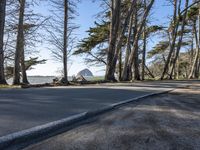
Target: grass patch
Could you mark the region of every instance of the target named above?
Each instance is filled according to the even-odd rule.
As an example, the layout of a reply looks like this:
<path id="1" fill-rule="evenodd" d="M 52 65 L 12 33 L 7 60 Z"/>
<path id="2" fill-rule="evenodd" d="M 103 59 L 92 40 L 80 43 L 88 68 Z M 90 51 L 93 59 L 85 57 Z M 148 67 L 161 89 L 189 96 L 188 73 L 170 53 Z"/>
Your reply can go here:
<path id="1" fill-rule="evenodd" d="M 104 80 L 104 76 L 95 76 L 91 78 L 90 81 L 100 81 Z"/>
<path id="2" fill-rule="evenodd" d="M 7 85 L 1 85 L 0 83 L 0 89 L 9 88 L 20 88 L 20 86 Z"/>

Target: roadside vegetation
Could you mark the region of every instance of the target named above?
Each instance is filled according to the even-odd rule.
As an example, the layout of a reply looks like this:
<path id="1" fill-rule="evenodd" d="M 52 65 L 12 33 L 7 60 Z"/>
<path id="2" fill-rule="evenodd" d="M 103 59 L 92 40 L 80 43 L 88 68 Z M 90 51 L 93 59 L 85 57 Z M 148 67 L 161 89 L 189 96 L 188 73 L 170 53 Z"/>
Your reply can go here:
<path id="1" fill-rule="evenodd" d="M 9 85 L 5 85 L 1 84 L 0 87 L 0 89 L 9 88 L 20 88 L 20 86 Z"/>
<path id="2" fill-rule="evenodd" d="M 45 2 L 41 0 L 1 0 L 0 5 L 0 84 L 5 85 L 7 78 L 13 77 L 13 85 L 29 84 L 26 71 L 33 68 L 32 66 L 45 63 L 47 60 L 43 59 L 39 59 L 39 52 L 35 49 L 38 43 L 43 44 L 44 40 L 49 43 L 49 48 L 56 61 L 62 62 L 62 78 L 59 82 L 66 85 L 69 84 L 68 77 L 68 63 L 70 55 L 81 55 L 85 58 L 85 62 L 91 65 L 102 66 L 106 67 L 104 79 L 97 77 L 93 80 L 118 81 L 157 80 L 172 79 L 198 79 L 200 75 L 200 10 L 200 1 L 186 0 L 166 0 L 166 4 L 173 10 L 166 19 L 167 25 L 162 23 L 158 24 L 154 22 L 151 16 L 154 11 L 155 0 L 102 0 L 101 6 L 104 10 L 98 14 L 98 19 L 95 23 L 95 26 L 88 29 L 88 37 L 78 41 L 74 32 L 78 27 L 73 21 L 78 13 L 77 5 L 82 0 L 48 0 L 48 5 L 52 5 L 48 16 L 41 14 L 34 13 L 34 6 L 40 6 Z M 155 42 L 153 47 L 148 46 L 152 38 Z"/>

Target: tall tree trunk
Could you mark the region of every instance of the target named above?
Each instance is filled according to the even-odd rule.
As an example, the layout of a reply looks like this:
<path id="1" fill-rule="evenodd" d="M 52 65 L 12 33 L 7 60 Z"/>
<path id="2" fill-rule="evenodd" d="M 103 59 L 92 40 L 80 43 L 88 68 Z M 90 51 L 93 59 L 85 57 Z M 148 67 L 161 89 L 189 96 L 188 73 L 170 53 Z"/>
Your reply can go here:
<path id="1" fill-rule="evenodd" d="M 147 40 L 146 35 L 146 24 L 147 26 L 146 21 L 143 29 L 143 47 L 142 62 L 142 80 L 145 80 L 145 72 L 146 58 L 146 45 L 147 41 L 145 40 Z M 146 0 L 144 0 L 144 9 L 146 9 Z"/>
<path id="2" fill-rule="evenodd" d="M 6 0 L 1 0 L 0 3 L 0 84 L 7 84 L 6 79 L 5 81 L 4 66 L 4 51 L 3 47 L 4 39 L 3 41 L 4 37 L 4 30 L 5 22 L 5 18 L 6 12 L 5 14 L 6 8 Z"/>
<path id="3" fill-rule="evenodd" d="M 151 78 L 155 78 L 155 77 L 151 71 L 149 69 L 145 63 L 145 67 L 148 72 L 148 74 Z"/>
<path id="4" fill-rule="evenodd" d="M 131 28 L 135 27 L 134 28 L 133 31 L 133 35 L 132 33 L 131 37 L 133 41 L 133 43 L 131 43 L 130 42 L 130 47 L 131 45 L 131 44 L 133 45 L 132 48 L 133 50 L 135 46 L 134 47 L 134 44 L 138 30 L 138 14 L 137 1 L 135 1 L 136 3 L 136 7 L 134 8 L 133 15 L 134 13 L 133 18 L 133 22 L 131 23 L 135 25 L 132 27 Z M 126 81 L 131 81 L 133 77 L 133 66 L 129 64 L 129 60 L 130 56 L 132 50 L 130 48 L 130 54 L 129 52 L 128 56 L 127 60 L 128 58 L 126 65 L 123 70 L 124 74 L 123 75 L 123 80 Z"/>
<path id="5" fill-rule="evenodd" d="M 179 71 L 180 67 L 179 58 L 177 58 L 177 68 L 176 75 L 176 79 L 179 79 Z"/>
<path id="6" fill-rule="evenodd" d="M 144 26 L 144 27 L 143 31 L 144 29 L 143 34 L 143 49 L 142 62 L 142 80 L 145 80 L 145 71 L 146 57 L 146 41 L 147 43 L 146 38 L 146 26 Z"/>
<path id="7" fill-rule="evenodd" d="M 128 12 L 127 13 L 126 17 L 124 21 L 123 26 L 121 30 L 119 30 L 119 34 L 117 40 L 115 53 L 112 61 L 112 65 L 114 69 L 112 70 L 115 71 L 115 67 L 118 59 L 119 53 L 121 51 L 123 39 L 125 33 L 127 29 L 128 24 L 131 18 L 131 16 L 133 12 L 136 2 L 137 1 L 133 0 L 130 8 Z"/>
<path id="8" fill-rule="evenodd" d="M 133 31 L 132 27 L 133 28 L 134 15 L 132 14 L 129 24 L 128 35 L 126 46 L 126 50 L 125 55 L 124 65 L 122 75 L 122 79 L 123 81 L 127 81 L 132 80 L 128 77 L 130 77 L 131 70 L 127 69 L 129 56 L 131 51 L 131 36 Z"/>
<path id="9" fill-rule="evenodd" d="M 190 61 L 190 62 L 188 70 L 186 68 L 186 74 L 188 75 L 185 77 L 189 79 L 189 76 L 191 71 L 190 67 L 191 69 L 193 65 L 193 62 L 195 55 L 194 47 L 195 43 L 194 45 L 195 35 L 195 29 L 196 23 L 197 22 L 193 21 L 192 28 L 192 34 L 191 41 L 192 41 L 191 45 L 190 58 L 189 57 Z"/>
<path id="10" fill-rule="evenodd" d="M 134 9 L 136 2 L 137 1 L 133 0 L 130 8 L 126 16 L 125 20 L 123 24 L 122 30 L 119 33 L 119 22 L 118 25 L 118 33 L 114 34 L 116 35 L 114 36 L 119 35 L 116 37 L 117 41 L 116 43 L 115 41 L 115 47 L 114 45 L 115 49 L 113 51 L 114 55 L 113 58 L 109 59 L 108 60 L 106 74 L 106 80 L 115 80 L 115 77 L 114 76 L 116 64 L 118 59 L 120 50 L 121 50 L 123 39 L 124 34 L 126 30 L 130 19 Z M 108 79 L 108 75 L 112 76 L 110 77 L 112 78 Z M 118 20 L 120 21 L 119 18 Z M 108 55 L 109 57 L 109 52 Z M 119 14 L 119 11 L 118 12 Z"/>
<path id="11" fill-rule="evenodd" d="M 163 72 L 161 76 L 161 80 L 163 80 L 165 76 L 165 74 L 167 74 L 169 67 L 170 61 L 175 48 L 176 41 L 178 28 L 179 24 L 179 21 L 177 21 L 177 0 L 174 0 L 174 10 L 173 19 L 173 23 L 172 38 L 172 43 L 170 43 L 170 48 L 169 52 L 164 68 Z M 181 5 L 180 2 L 178 8 L 179 10 L 180 13 L 180 9 Z"/>
<path id="12" fill-rule="evenodd" d="M 186 22 L 187 12 L 189 11 L 186 10 L 183 16 L 181 30 L 181 35 L 180 35 L 177 48 L 174 60 L 172 62 L 172 67 L 170 73 L 170 79 L 172 79 L 173 74 L 177 60 L 179 56 L 180 51 L 182 43 L 184 31 L 185 29 Z M 185 7 L 185 8 L 189 8 L 188 7 L 189 0 L 186 0 Z M 179 16 L 181 16 L 180 12 L 179 11 Z"/>
<path id="13" fill-rule="evenodd" d="M 197 32 L 196 25 L 196 21 L 194 21 L 194 31 L 196 46 L 196 51 L 194 60 L 192 66 L 190 73 L 188 77 L 190 79 L 194 78 L 195 69 L 198 63 L 199 53 L 200 49 L 199 48 L 199 44 Z"/>
<path id="14" fill-rule="evenodd" d="M 134 68 L 135 66 L 134 71 L 135 69 L 134 74 L 134 79 L 138 80 L 140 79 L 139 72 L 139 67 L 138 63 L 139 65 L 138 58 L 138 42 L 143 28 L 145 24 L 146 20 L 153 5 L 155 0 L 151 0 L 150 4 L 146 7 L 148 8 L 146 9 L 142 18 L 142 20 L 140 24 L 136 35 L 135 38 L 133 45 L 133 51 L 132 49 L 130 56 L 129 55 L 128 67 L 126 68 L 132 68 L 133 63 L 134 61 Z"/>
<path id="15" fill-rule="evenodd" d="M 137 75 L 136 74 L 137 72 L 139 75 L 139 70 L 138 66 L 140 65 L 137 65 L 138 61 L 137 63 L 138 59 L 138 54 L 137 56 L 138 52 L 138 42 L 137 37 L 136 37 L 139 31 L 138 30 L 138 22 L 139 24 L 138 19 L 138 6 L 137 8 L 138 4 L 135 9 L 136 10 L 135 13 L 135 20 L 134 25 L 135 23 L 134 30 L 134 36 L 133 34 L 134 38 L 133 46 L 132 50 L 133 54 L 132 54 L 134 57 L 133 62 L 134 62 L 133 64 L 128 66 L 129 70 L 132 70 L 132 74 L 133 73 L 130 80 L 132 80 L 134 76 L 134 81 Z"/>
<path id="16" fill-rule="evenodd" d="M 110 30 L 109 45 L 107 57 L 107 64 L 106 69 L 105 80 L 114 81 L 116 81 L 115 76 L 115 67 L 117 67 L 113 65 L 113 58 L 115 53 L 117 38 L 119 29 L 120 19 L 121 2 L 121 0 L 111 0 L 112 5 L 111 12 L 111 21 Z"/>
<path id="17" fill-rule="evenodd" d="M 17 40 L 16 48 L 15 57 L 14 73 L 13 84 L 15 85 L 19 85 L 20 83 L 20 60 L 21 52 L 24 46 L 24 42 L 23 35 L 24 29 L 23 25 L 24 23 L 24 19 L 25 3 L 27 1 L 23 0 L 20 0 L 19 17 L 18 27 Z"/>
<path id="18" fill-rule="evenodd" d="M 199 78 L 200 70 L 200 57 L 198 60 L 197 68 L 195 74 L 195 78 L 198 79 Z"/>
<path id="19" fill-rule="evenodd" d="M 23 48 L 21 50 L 21 67 L 22 79 L 22 83 L 25 84 L 29 84 L 26 72 L 25 59 L 24 48 L 25 44 L 24 33 L 23 34 Z"/>
<path id="20" fill-rule="evenodd" d="M 122 79 L 122 50 L 120 50 L 119 55 L 119 79 L 117 80 L 121 81 Z"/>
<path id="21" fill-rule="evenodd" d="M 68 79 L 67 66 L 67 53 L 68 41 L 68 37 L 67 33 L 68 29 L 68 0 L 64 0 L 64 34 L 63 41 L 64 39 L 63 44 L 63 64 L 64 78 L 63 82 L 66 83 L 68 83 Z"/>
<path id="22" fill-rule="evenodd" d="M 134 55 L 133 59 L 134 57 L 133 61 L 134 59 L 134 64 L 133 62 L 134 66 L 134 80 L 140 80 L 139 64 L 139 52 L 138 47 L 139 49 L 138 44 L 138 39 L 135 43 L 134 48 L 133 52 L 134 51 L 133 57 Z"/>
<path id="23" fill-rule="evenodd" d="M 198 61 L 196 66 L 197 68 L 195 69 L 195 77 L 197 79 L 199 78 L 199 73 L 200 73 L 200 56 L 199 56 L 200 54 L 198 54 Z M 198 15 L 198 42 L 200 42 L 200 11 L 199 11 L 199 15 Z M 200 5 L 199 5 L 199 9 L 200 9 Z M 199 43 L 199 46 L 200 46 L 200 43 Z M 199 47 L 200 48 L 200 47 Z"/>
<path id="24" fill-rule="evenodd" d="M 191 46 L 190 59 L 190 66 L 191 68 L 194 56 L 194 42 L 193 41 L 195 37 L 194 32 L 195 28 L 194 30 L 194 26 L 193 24 L 192 35 L 191 39 L 192 41 Z"/>

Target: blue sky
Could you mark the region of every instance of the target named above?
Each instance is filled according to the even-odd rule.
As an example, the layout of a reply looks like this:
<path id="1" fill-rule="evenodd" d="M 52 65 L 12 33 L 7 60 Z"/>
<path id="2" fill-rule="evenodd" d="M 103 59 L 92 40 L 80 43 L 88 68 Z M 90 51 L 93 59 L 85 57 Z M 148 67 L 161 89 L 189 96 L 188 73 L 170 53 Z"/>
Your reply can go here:
<path id="1" fill-rule="evenodd" d="M 98 19 L 94 16 L 102 10 L 100 6 L 101 1 L 99 0 L 94 1 L 96 2 L 92 2 L 92 0 L 82 0 L 82 2 L 78 4 L 77 10 L 79 14 L 73 22 L 81 27 L 76 31 L 76 33 L 79 39 L 81 39 L 87 36 L 86 32 L 89 28 L 90 27 L 94 26 L 94 21 Z M 40 65 L 35 66 L 33 70 L 27 71 L 28 75 L 45 75 L 43 76 L 50 75 L 48 76 L 55 75 L 59 75 L 58 70 L 62 68 L 62 64 L 57 62 L 54 60 L 52 58 L 50 50 L 49 50 L 42 45 L 37 48 L 40 50 L 39 57 L 48 60 L 46 64 Z M 167 21 L 167 16 L 171 14 L 172 11 L 170 6 L 166 6 L 167 2 L 162 0 L 156 0 L 156 2 L 154 6 L 154 10 L 152 12 L 152 24 L 161 24 L 166 25 Z M 93 73 L 95 75 L 99 76 L 104 75 L 104 68 L 100 67 L 92 66 L 87 66 L 84 62 L 84 61 L 83 57 L 79 56 L 73 56 L 70 61 L 69 64 L 69 76 L 74 75 L 81 70 L 85 68 L 89 68 Z M 47 10 L 49 9 L 47 4 L 44 4 L 36 8 L 38 12 L 43 14 L 48 15 L 48 11 Z M 154 45 L 159 41 L 155 40 L 149 45 Z"/>
<path id="2" fill-rule="evenodd" d="M 100 5 L 100 1 L 92 2 L 92 0 L 82 0 L 82 2 L 78 4 L 77 8 L 78 10 L 79 15 L 75 18 L 74 23 L 80 26 L 80 27 L 76 32 L 78 39 L 81 39 L 87 36 L 86 32 L 89 28 L 90 27 L 94 26 L 94 22 L 96 19 L 96 14 L 101 11 Z M 48 60 L 46 64 L 38 65 L 34 67 L 35 69 L 28 71 L 28 75 L 45 75 L 43 76 L 50 75 L 59 75 L 61 74 L 57 71 L 62 68 L 62 64 L 52 59 L 51 52 L 46 48 L 47 47 L 42 45 L 37 48 L 40 50 L 39 56 L 43 59 L 47 59 Z M 103 75 L 103 72 L 98 70 L 102 70 L 102 68 L 98 68 L 85 65 L 83 58 L 78 56 L 74 56 L 70 58 L 70 61 L 68 65 L 69 67 L 68 71 L 70 76 L 76 74 L 81 70 L 87 68 L 88 68 L 96 75 Z M 40 6 L 35 9 L 35 10 L 40 13 L 48 16 L 48 8 L 49 10 L 48 4 L 41 3 L 44 4 Z"/>

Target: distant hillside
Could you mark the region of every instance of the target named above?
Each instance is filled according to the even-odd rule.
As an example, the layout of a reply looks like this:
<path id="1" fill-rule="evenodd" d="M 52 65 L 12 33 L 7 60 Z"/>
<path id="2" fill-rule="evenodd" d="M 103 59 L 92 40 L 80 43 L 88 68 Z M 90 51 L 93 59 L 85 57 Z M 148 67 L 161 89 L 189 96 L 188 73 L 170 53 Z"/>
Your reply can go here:
<path id="1" fill-rule="evenodd" d="M 87 77 L 93 77 L 93 73 L 88 69 L 83 69 L 85 70 L 80 70 L 82 71 L 78 72 L 77 76 L 81 76 L 80 75 Z"/>

